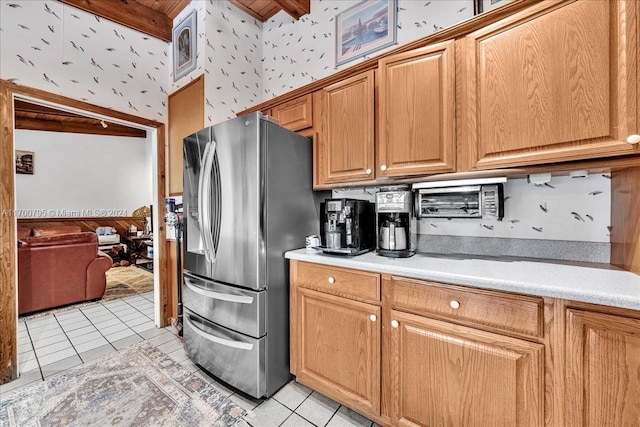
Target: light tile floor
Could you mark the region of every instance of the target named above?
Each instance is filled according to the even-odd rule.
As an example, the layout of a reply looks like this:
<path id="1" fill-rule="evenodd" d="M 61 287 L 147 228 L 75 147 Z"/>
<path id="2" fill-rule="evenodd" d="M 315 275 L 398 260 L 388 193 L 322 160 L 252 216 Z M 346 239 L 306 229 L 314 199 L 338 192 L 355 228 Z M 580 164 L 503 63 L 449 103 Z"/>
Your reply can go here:
<path id="1" fill-rule="evenodd" d="M 286 427 L 324 426 L 332 427 L 347 426 L 378 426 L 370 420 L 344 407 L 330 399 L 294 381 L 289 383 L 268 399 L 254 399 L 232 389 L 211 377 L 189 359 L 175 328 L 171 326 L 163 329 L 156 328 L 153 322 L 153 291 L 119 299 L 82 305 L 64 310 L 54 310 L 41 316 L 21 318 L 18 325 L 19 379 L 0 386 L 0 396 L 4 393 L 37 381 L 41 381 L 70 368 L 119 350 L 131 344 L 146 340 L 178 362 L 188 371 L 203 378 L 217 390 L 245 409 L 253 411 L 255 417 L 247 423 L 255 427 L 281 426 Z"/>

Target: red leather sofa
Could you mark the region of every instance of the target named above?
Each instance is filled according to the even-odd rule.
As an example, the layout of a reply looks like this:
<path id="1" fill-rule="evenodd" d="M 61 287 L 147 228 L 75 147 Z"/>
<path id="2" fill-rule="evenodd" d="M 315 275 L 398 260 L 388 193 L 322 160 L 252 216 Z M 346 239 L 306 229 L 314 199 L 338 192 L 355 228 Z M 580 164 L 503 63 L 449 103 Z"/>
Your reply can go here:
<path id="1" fill-rule="evenodd" d="M 81 232 L 80 227 L 70 226 L 31 228 L 18 227 L 18 304 L 19 314 L 23 314 L 79 302 L 102 298 L 106 288 L 106 272 L 112 265 L 111 258 L 98 250 L 98 238 L 94 232 Z"/>

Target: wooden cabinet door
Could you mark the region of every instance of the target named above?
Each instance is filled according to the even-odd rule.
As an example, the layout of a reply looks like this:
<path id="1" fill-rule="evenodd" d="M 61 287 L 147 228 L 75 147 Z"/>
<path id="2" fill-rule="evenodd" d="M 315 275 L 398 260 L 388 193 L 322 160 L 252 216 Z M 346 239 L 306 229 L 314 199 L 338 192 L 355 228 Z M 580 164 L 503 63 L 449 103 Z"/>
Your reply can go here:
<path id="1" fill-rule="evenodd" d="M 637 426 L 640 419 L 640 320 L 612 315 L 569 309 L 567 313 L 566 391 L 567 401 L 567 411 L 566 424 L 574 426 Z"/>
<path id="2" fill-rule="evenodd" d="M 313 110 L 312 95 L 309 94 L 277 106 L 271 108 L 271 115 L 278 120 L 279 125 L 293 131 L 297 131 L 311 127 L 313 124 Z"/>
<path id="3" fill-rule="evenodd" d="M 374 71 L 371 70 L 324 88 L 321 92 L 321 110 L 322 123 L 319 129 L 317 143 L 317 158 L 315 164 L 319 185 L 335 183 L 373 180 L 374 174 Z"/>
<path id="4" fill-rule="evenodd" d="M 377 153 L 377 176 L 397 176 L 451 172 L 455 172 L 455 74 L 454 41 L 448 41 L 384 58 L 379 61 L 379 131 Z"/>
<path id="5" fill-rule="evenodd" d="M 458 43 L 458 146 L 462 148 L 458 162 L 458 170 L 482 169 L 566 161 L 640 153 L 640 144 L 634 146 L 626 142 L 635 122 L 635 88 L 638 77 L 637 62 L 637 47 L 629 44 L 635 39 L 633 19 L 640 3 L 636 1 L 580 0 L 557 2 L 543 2 L 462 38 Z"/>
<path id="6" fill-rule="evenodd" d="M 544 425 L 544 346 L 542 345 L 396 311 L 391 311 L 392 392 L 393 412 L 393 424 L 401 426 L 521 426 L 526 427 Z"/>
<path id="7" fill-rule="evenodd" d="M 168 166 L 168 174 L 167 178 L 169 195 L 182 195 L 183 191 L 183 138 L 204 128 L 204 74 L 172 94 L 168 98 Z"/>
<path id="8" fill-rule="evenodd" d="M 363 413 L 379 415 L 380 398 L 380 307 L 306 289 L 298 288 L 296 314 L 291 318 L 297 325 L 297 335 L 293 339 L 298 341 L 292 347 L 298 349 L 295 366 L 298 381 Z"/>

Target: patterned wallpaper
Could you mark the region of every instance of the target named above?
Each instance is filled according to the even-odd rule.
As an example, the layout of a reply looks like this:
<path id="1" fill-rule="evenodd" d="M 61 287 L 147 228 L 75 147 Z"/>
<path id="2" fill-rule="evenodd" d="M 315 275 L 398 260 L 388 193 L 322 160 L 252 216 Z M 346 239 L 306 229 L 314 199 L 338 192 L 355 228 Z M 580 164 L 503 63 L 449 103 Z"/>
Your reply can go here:
<path id="1" fill-rule="evenodd" d="M 169 88 L 167 79 L 169 63 L 168 52 L 169 44 L 131 29 L 55 1 L 42 1 L 0 0 L 0 78 L 116 110 L 166 123 L 166 100 Z"/>
<path id="2" fill-rule="evenodd" d="M 430 218 L 417 220 L 415 224 L 417 233 L 425 235 L 463 236 L 576 241 L 610 243 L 611 178 L 609 174 L 594 174 L 583 178 L 571 178 L 567 176 L 553 176 L 550 182 L 542 186 L 538 186 L 528 183 L 526 178 L 509 179 L 505 185 L 505 214 L 503 220 Z M 380 188 L 372 187 L 364 189 L 334 190 L 333 197 L 345 197 L 375 201 L 375 194 Z"/>
<path id="3" fill-rule="evenodd" d="M 583 178 L 571 178 L 567 176 L 553 176 L 549 183 L 539 186 L 528 183 L 527 179 L 509 179 L 505 185 L 505 197 L 504 218 L 500 221 L 496 220 L 464 219 L 449 220 L 441 218 L 432 218 L 418 220 L 418 234 L 511 238 L 560 240 L 610 243 L 611 178 L 609 174 L 593 174 Z"/>
<path id="4" fill-rule="evenodd" d="M 205 125 L 210 125 L 236 116 L 237 112 L 262 102 L 262 44 L 262 24 L 226 1 L 206 0 L 207 19 L 206 26 Z"/>
<path id="5" fill-rule="evenodd" d="M 204 124 L 208 126 L 236 116 L 236 112 L 243 110 L 262 101 L 262 24 L 225 0 L 194 0 L 174 21 L 174 26 L 183 20 L 194 8 L 197 12 L 198 53 L 196 69 L 176 82 L 173 82 L 173 73 L 171 73 L 172 88 L 171 93 L 183 86 L 204 73 L 205 77 L 205 111 Z M 172 58 L 172 51 L 168 54 Z"/>
<path id="6" fill-rule="evenodd" d="M 361 62 L 364 58 L 354 60 L 335 68 L 335 16 L 354 5 L 355 1 L 335 0 L 311 0 L 311 13 L 296 21 L 284 12 L 280 12 L 264 24 L 263 37 L 264 100 L 277 96 Z M 398 0 L 397 39 L 398 44 L 404 44 L 460 22 L 473 16 L 473 0 Z M 369 56 L 375 56 L 384 51 L 380 50 Z M 393 49 L 394 45 L 386 50 Z"/>

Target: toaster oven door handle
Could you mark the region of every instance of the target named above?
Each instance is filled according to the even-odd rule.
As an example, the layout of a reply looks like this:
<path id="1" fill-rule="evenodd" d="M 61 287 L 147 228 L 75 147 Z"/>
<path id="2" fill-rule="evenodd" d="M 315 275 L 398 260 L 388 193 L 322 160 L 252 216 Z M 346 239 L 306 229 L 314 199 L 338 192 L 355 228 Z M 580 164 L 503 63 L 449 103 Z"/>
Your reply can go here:
<path id="1" fill-rule="evenodd" d="M 482 187 L 478 185 L 476 186 L 463 186 L 459 187 L 439 188 L 419 189 L 419 194 L 440 194 L 463 193 L 479 193 Z"/>

